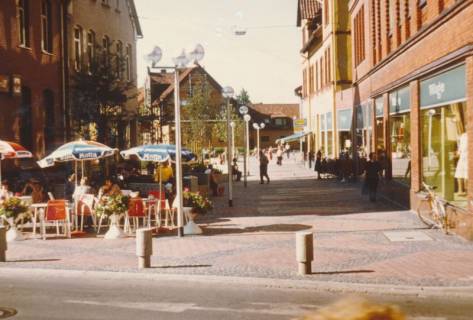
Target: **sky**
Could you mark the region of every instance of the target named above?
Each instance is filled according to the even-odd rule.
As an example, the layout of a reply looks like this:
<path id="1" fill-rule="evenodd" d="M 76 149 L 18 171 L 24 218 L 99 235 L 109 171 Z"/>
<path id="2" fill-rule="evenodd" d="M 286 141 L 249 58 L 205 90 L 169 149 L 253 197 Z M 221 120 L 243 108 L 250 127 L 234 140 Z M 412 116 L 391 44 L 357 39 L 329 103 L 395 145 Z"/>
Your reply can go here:
<path id="1" fill-rule="evenodd" d="M 296 26 L 297 0 L 135 0 L 144 38 L 138 41 L 138 85 L 143 86 L 146 75 L 147 64 L 145 57 L 157 45 L 163 50 L 163 57 L 159 65 L 172 65 L 172 58 L 179 55 L 183 48 L 188 52 L 193 50 L 198 43 L 205 47 L 205 56 L 200 63 L 222 86 L 232 86 L 237 94 L 243 87 L 247 90 L 253 103 L 299 103 L 294 93 L 294 89 L 301 84 L 300 57 L 301 40 L 300 31 Z M 233 30 L 246 30 L 246 36 L 236 36 Z"/>

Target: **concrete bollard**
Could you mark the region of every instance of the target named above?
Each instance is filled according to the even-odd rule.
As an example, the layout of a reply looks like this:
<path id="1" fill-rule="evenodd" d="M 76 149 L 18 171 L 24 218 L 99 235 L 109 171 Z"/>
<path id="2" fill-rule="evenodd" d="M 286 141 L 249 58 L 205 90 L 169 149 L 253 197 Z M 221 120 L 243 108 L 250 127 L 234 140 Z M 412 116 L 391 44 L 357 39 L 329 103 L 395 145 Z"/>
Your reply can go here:
<path id="1" fill-rule="evenodd" d="M 152 229 L 141 228 L 136 231 L 136 254 L 138 258 L 138 267 L 141 269 L 146 268 L 150 268 L 151 264 L 151 256 L 153 251 L 152 248 Z"/>
<path id="2" fill-rule="evenodd" d="M 6 252 L 7 248 L 6 233 L 6 228 L 4 227 L 0 227 L 0 262 L 6 262 Z"/>
<path id="3" fill-rule="evenodd" d="M 298 274 L 303 275 L 311 274 L 311 264 L 313 260 L 313 232 L 296 232 L 296 259 L 298 263 Z"/>

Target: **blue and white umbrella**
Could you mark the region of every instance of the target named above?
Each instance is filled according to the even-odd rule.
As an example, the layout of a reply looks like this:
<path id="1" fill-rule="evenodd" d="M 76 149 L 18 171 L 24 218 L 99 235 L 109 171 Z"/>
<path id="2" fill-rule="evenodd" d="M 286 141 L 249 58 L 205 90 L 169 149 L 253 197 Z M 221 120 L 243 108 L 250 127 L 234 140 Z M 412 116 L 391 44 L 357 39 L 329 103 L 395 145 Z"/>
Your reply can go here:
<path id="1" fill-rule="evenodd" d="M 111 148 L 103 144 L 93 141 L 78 140 L 67 143 L 57 149 L 48 156 L 37 162 L 40 167 L 43 168 L 51 167 L 60 162 L 68 162 L 72 161 L 76 162 L 80 162 L 92 160 L 96 160 L 112 156 L 119 150 Z"/>
<path id="2" fill-rule="evenodd" d="M 143 161 L 160 162 L 164 162 L 169 160 L 174 161 L 176 154 L 175 145 L 163 144 L 155 144 L 153 145 L 145 145 L 139 146 L 120 152 L 123 158 L 128 159 L 132 156 L 136 156 L 139 160 Z M 196 157 L 190 150 L 183 148 L 181 152 L 182 159 L 186 162 L 194 161 Z"/>

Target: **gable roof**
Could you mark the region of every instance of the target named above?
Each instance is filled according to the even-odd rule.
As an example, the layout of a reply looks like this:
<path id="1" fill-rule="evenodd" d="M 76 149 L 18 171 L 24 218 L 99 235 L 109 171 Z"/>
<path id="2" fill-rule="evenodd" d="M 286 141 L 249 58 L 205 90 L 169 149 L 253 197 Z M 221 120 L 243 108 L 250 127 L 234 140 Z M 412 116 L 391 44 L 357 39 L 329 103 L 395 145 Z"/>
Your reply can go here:
<path id="1" fill-rule="evenodd" d="M 299 104 L 267 104 L 259 103 L 257 104 L 252 104 L 250 108 L 259 113 L 268 116 L 272 118 L 282 117 L 295 118 L 293 117 L 299 118 Z"/>
<path id="2" fill-rule="evenodd" d="M 167 85 L 168 86 L 162 93 L 158 99 L 162 101 L 168 98 L 174 91 L 175 86 L 174 85 L 174 73 L 150 73 L 150 80 L 155 84 Z M 179 83 L 181 83 L 187 79 L 192 72 L 199 70 L 206 74 L 207 80 L 220 90 L 222 90 L 221 86 L 202 66 L 195 62 L 195 65 L 191 67 L 183 69 L 179 73 Z"/>
<path id="3" fill-rule="evenodd" d="M 314 18 L 321 13 L 322 9 L 321 5 L 319 1 L 320 0 L 298 0 L 297 24 L 298 27 L 302 26 L 301 25 L 301 21 L 307 19 L 312 19 Z"/>
<path id="4" fill-rule="evenodd" d="M 136 27 L 136 33 L 139 38 L 143 38 L 143 34 L 142 30 L 138 16 L 134 0 L 128 0 L 129 8 L 131 12 L 130 13 L 132 19 L 134 23 L 135 29 Z"/>

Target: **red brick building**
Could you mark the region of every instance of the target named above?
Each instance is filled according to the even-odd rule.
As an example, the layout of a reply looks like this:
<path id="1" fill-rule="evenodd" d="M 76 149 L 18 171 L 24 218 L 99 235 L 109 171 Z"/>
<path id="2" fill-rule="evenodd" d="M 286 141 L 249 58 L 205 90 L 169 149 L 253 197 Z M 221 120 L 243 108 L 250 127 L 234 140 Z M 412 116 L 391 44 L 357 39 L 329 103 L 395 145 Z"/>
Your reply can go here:
<path id="1" fill-rule="evenodd" d="M 62 15 L 63 6 L 61 0 L 3 0 L 0 7 L 0 139 L 13 140 L 21 143 L 38 157 L 44 156 L 46 151 L 64 140 L 63 100 L 62 87 L 64 77 L 62 65 L 63 44 L 61 31 L 63 22 Z"/>
<path id="2" fill-rule="evenodd" d="M 265 123 L 265 128 L 260 131 L 260 148 L 267 148 L 270 146 L 276 146 L 276 140 L 286 137 L 294 134 L 294 120 L 300 118 L 299 105 L 297 104 L 270 104 L 258 103 L 249 105 L 249 113 L 251 117 L 251 123 Z M 257 131 L 250 126 L 250 148 L 255 148 L 257 144 Z M 293 143 L 293 147 L 299 149 L 299 141 Z"/>
<path id="3" fill-rule="evenodd" d="M 420 191 L 423 183 L 437 187 L 436 192 L 453 205 L 449 213 L 455 232 L 473 240 L 473 219 L 471 203 L 473 196 L 473 165 L 469 165 L 473 159 L 473 124 L 473 56 L 473 1 L 469 0 L 392 0 L 386 1 L 350 0 L 349 5 L 351 14 L 354 112 L 354 134 L 367 131 L 371 138 L 358 145 L 360 152 L 368 149 L 368 143 L 387 159 L 385 190 L 393 200 L 415 209 L 419 200 L 416 193 Z"/>

